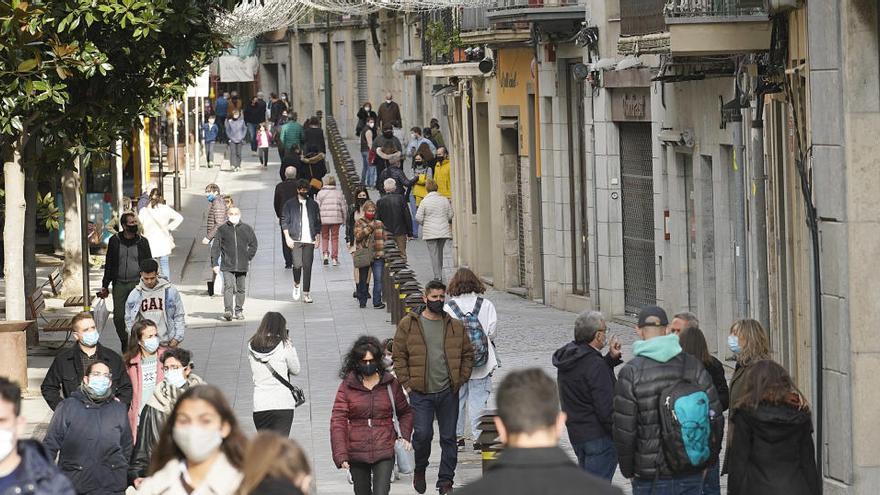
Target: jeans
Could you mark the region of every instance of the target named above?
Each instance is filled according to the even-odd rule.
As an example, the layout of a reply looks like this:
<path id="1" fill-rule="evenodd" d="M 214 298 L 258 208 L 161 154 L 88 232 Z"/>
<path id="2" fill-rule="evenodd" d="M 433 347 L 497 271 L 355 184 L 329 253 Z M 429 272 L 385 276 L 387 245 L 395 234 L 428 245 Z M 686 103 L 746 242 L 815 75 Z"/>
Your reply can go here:
<path id="1" fill-rule="evenodd" d="M 307 293 L 310 292 L 311 275 L 314 256 L 314 251 L 315 247 L 314 243 L 304 243 L 296 242 L 292 250 L 293 272 L 295 285 L 299 285 L 302 278 L 303 286 L 303 292 Z"/>
<path id="2" fill-rule="evenodd" d="M 250 144 L 252 151 L 257 151 L 256 130 L 257 124 L 246 123 L 247 131 L 247 139 Z"/>
<path id="3" fill-rule="evenodd" d="M 128 297 L 132 290 L 138 285 L 139 281 L 129 282 L 124 282 L 112 281 L 112 287 L 113 309 L 113 319 L 116 332 L 120 340 L 123 353 L 127 350 L 127 346 L 129 337 L 129 333 L 125 323 L 125 305 Z"/>
<path id="4" fill-rule="evenodd" d="M 612 479 L 617 467 L 618 461 L 617 452 L 613 440 L 610 436 L 606 436 L 577 444 L 573 444 L 573 449 L 577 457 L 579 466 L 585 471 L 600 478 L 610 481 Z"/>
<path id="5" fill-rule="evenodd" d="M 322 224 L 321 233 L 321 237 L 322 251 L 324 256 L 329 256 L 334 260 L 338 259 L 339 245 L 339 236 L 340 224 Z"/>
<path id="6" fill-rule="evenodd" d="M 282 250 L 283 256 L 285 263 L 285 269 L 291 268 L 293 263 L 292 251 L 287 244 L 286 240 L 280 220 L 279 221 L 279 225 L 281 228 L 281 234 Z"/>
<path id="7" fill-rule="evenodd" d="M 227 137 L 225 127 L 226 115 L 215 115 L 215 122 L 218 127 L 218 135 L 217 142 L 227 142 Z"/>
<path id="8" fill-rule="evenodd" d="M 209 142 L 204 142 L 206 162 L 210 167 L 213 162 L 213 157 L 214 147 L 215 141 Z"/>
<path id="9" fill-rule="evenodd" d="M 289 437 L 290 432 L 294 416 L 294 409 L 277 410 L 257 411 L 253 412 L 253 419 L 256 429 L 259 431 L 265 430 L 277 432 L 285 437 Z"/>
<path id="10" fill-rule="evenodd" d="M 242 312 L 246 294 L 246 282 L 247 272 L 235 272 L 225 271 L 223 279 L 224 283 L 223 287 L 224 307 L 225 312 L 233 313 L 233 299 L 234 301 L 234 311 L 236 315 Z"/>
<path id="11" fill-rule="evenodd" d="M 378 259 L 373 261 L 372 265 L 367 267 L 359 268 L 359 274 L 357 287 L 358 299 L 361 305 L 365 305 L 368 299 L 369 289 L 369 279 L 370 269 L 372 269 L 374 284 L 372 296 L 374 306 L 379 306 L 382 302 L 382 297 L 383 285 L 382 278 L 384 266 L 384 259 Z"/>
<path id="12" fill-rule="evenodd" d="M 362 152 L 363 163 L 362 176 L 362 181 L 364 185 L 371 187 L 375 187 L 376 177 L 376 167 L 368 162 L 368 152 Z"/>
<path id="13" fill-rule="evenodd" d="M 159 265 L 160 270 L 159 274 L 165 278 L 170 282 L 171 280 L 170 266 L 169 255 L 165 255 L 167 256 L 162 256 L 157 258 Z"/>
<path id="14" fill-rule="evenodd" d="M 720 480 L 720 462 L 716 461 L 713 465 L 710 465 L 705 476 L 702 487 L 702 495 L 721 495 Z"/>
<path id="15" fill-rule="evenodd" d="M 394 463 L 394 458 L 380 460 L 372 464 L 353 462 L 350 463 L 350 471 L 354 487 L 354 491 L 355 495 L 388 495 L 390 491 L 391 474 Z"/>
<path id="16" fill-rule="evenodd" d="M 260 162 L 264 167 L 267 167 L 268 163 L 268 158 L 269 148 L 259 148 L 258 152 L 259 156 Z"/>
<path id="17" fill-rule="evenodd" d="M 410 194 L 409 197 L 409 206 L 411 211 L 413 231 L 413 237 L 418 239 L 419 231 L 419 226 L 416 220 L 416 215 L 417 211 L 416 200 L 414 195 Z"/>
<path id="18" fill-rule="evenodd" d="M 633 495 L 700 495 L 702 490 L 703 478 L 702 473 L 696 473 L 696 474 L 680 476 L 673 478 L 643 479 L 637 478 L 632 479 L 632 487 Z"/>
<path id="19" fill-rule="evenodd" d="M 492 378 L 490 374 L 485 377 L 478 379 L 471 379 L 464 383 L 459 391 L 459 413 L 456 431 L 457 437 L 462 438 L 465 436 L 465 424 L 469 416 L 471 423 L 471 431 L 474 440 L 479 437 L 479 422 L 480 416 L 487 403 L 492 390 Z M 465 405 L 467 408 L 467 416 L 465 413 Z"/>
<path id="20" fill-rule="evenodd" d="M 410 400 L 413 413 L 414 430 L 412 443 L 414 447 L 415 457 L 415 472 L 424 472 L 427 468 L 430 455 L 433 436 L 433 425 L 435 414 L 437 419 L 440 438 L 441 456 L 437 485 L 453 482 L 457 460 L 457 445 L 455 431 L 459 407 L 458 393 L 448 389 L 438 393 L 424 394 L 414 391 L 410 392 Z"/>
<path id="21" fill-rule="evenodd" d="M 443 238 L 439 239 L 431 239 L 426 241 L 434 277 L 435 280 L 442 280 L 443 272 L 443 251 L 445 243 L 447 239 Z"/>
<path id="22" fill-rule="evenodd" d="M 241 168 L 242 154 L 242 142 L 237 143 L 229 142 L 228 146 L 230 166 L 235 170 Z"/>

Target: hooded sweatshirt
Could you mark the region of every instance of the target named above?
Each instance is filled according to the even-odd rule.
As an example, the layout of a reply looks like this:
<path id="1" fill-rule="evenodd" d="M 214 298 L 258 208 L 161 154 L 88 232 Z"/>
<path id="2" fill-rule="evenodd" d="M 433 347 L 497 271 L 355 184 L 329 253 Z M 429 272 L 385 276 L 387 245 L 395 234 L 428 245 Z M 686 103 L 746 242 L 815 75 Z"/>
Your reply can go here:
<path id="1" fill-rule="evenodd" d="M 185 312 L 179 292 L 169 281 L 160 277 L 155 287 L 147 289 L 142 280 L 128 296 L 125 308 L 125 318 L 126 326 L 129 332 L 135 322 L 145 319 L 153 320 L 157 324 L 158 335 L 161 342 L 168 342 L 172 340 L 179 342 L 183 341 L 185 330 Z"/>
<path id="2" fill-rule="evenodd" d="M 578 444 L 591 440 L 610 437 L 612 433 L 613 419 L 613 398 L 616 381 L 613 370 L 622 360 L 612 358 L 609 353 L 603 356 L 600 351 L 585 343 L 570 342 L 555 352 L 553 356 L 553 364 L 558 370 L 557 379 L 562 409 L 567 415 L 566 422 L 569 438 L 572 444 Z"/>
<path id="3" fill-rule="evenodd" d="M 248 355 L 254 381 L 254 387 L 253 408 L 254 412 L 273 410 L 291 410 L 295 408 L 295 402 L 290 390 L 275 377 L 268 368 L 267 364 L 273 368 L 277 374 L 291 382 L 291 377 L 298 374 L 300 370 L 300 364 L 295 347 L 288 341 L 282 341 L 273 348 L 255 348 L 249 343 L 248 348 Z"/>

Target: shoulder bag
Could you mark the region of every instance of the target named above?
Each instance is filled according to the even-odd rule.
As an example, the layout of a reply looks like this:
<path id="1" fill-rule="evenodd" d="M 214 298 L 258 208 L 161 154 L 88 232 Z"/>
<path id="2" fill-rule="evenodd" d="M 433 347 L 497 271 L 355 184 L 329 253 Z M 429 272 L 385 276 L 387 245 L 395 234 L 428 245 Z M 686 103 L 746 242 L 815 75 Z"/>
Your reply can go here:
<path id="1" fill-rule="evenodd" d="M 299 407 L 306 402 L 304 391 L 300 388 L 292 384 L 278 373 L 268 362 L 262 362 L 269 370 L 276 380 L 277 380 L 290 390 L 295 402 L 295 407 Z"/>
<path id="2" fill-rule="evenodd" d="M 358 246 L 352 255 L 353 263 L 355 268 L 362 268 L 369 267 L 375 258 L 375 230 L 373 230 L 368 238 L 365 246 Z"/>
<path id="3" fill-rule="evenodd" d="M 392 418 L 397 438 L 395 442 L 394 449 L 396 463 L 398 467 L 398 471 L 402 474 L 410 474 L 414 472 L 415 466 L 414 449 L 407 449 L 404 443 L 407 440 L 402 437 L 399 421 L 397 414 L 394 394 L 392 390 L 391 384 L 388 384 L 387 389 L 391 403 L 393 414 Z"/>
<path id="4" fill-rule="evenodd" d="M 313 166 L 313 164 L 309 164 L 309 168 L 311 177 L 312 177 L 309 182 L 310 186 L 314 189 L 319 190 L 323 187 L 323 182 L 319 179 L 314 177 Z"/>

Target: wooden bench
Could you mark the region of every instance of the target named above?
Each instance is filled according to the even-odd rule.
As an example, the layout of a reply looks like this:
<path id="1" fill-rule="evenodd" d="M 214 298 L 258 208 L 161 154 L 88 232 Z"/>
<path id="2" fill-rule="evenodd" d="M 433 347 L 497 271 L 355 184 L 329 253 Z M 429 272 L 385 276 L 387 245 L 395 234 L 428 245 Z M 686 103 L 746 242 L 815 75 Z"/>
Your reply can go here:
<path id="1" fill-rule="evenodd" d="M 66 332 L 70 333 L 73 329 L 72 325 L 71 318 L 48 319 L 42 315 L 46 308 L 45 298 L 43 292 L 43 288 L 41 287 L 27 298 L 27 306 L 32 319 L 36 321 L 39 330 L 47 332 Z"/>
<path id="2" fill-rule="evenodd" d="M 63 281 L 62 273 L 60 267 L 57 267 L 49 274 L 47 283 L 50 287 L 54 296 L 60 295 L 62 287 Z"/>

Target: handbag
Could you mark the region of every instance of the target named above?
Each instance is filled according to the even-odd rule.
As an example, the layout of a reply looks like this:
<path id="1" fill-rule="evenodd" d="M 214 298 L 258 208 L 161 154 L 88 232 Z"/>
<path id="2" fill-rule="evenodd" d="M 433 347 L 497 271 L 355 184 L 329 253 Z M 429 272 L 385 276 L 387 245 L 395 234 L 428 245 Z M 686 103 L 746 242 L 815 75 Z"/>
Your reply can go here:
<path id="1" fill-rule="evenodd" d="M 313 165 L 309 163 L 310 174 L 313 178 L 309 181 L 310 186 L 314 189 L 316 189 L 320 190 L 323 186 L 323 182 L 320 180 L 314 177 L 313 169 Z"/>
<path id="2" fill-rule="evenodd" d="M 369 164 L 374 164 L 377 155 L 376 154 L 375 149 L 372 148 L 368 151 L 367 160 Z"/>
<path id="3" fill-rule="evenodd" d="M 409 474 L 413 473 L 415 468 L 414 449 L 407 449 L 404 443 L 407 440 L 402 437 L 399 421 L 397 414 L 394 395 L 390 383 L 387 388 L 392 407 L 393 415 L 392 419 L 397 437 L 394 447 L 395 458 L 398 470 L 402 474 Z"/>
<path id="4" fill-rule="evenodd" d="M 306 402 L 304 391 L 300 388 L 292 384 L 284 378 L 267 362 L 262 362 L 269 370 L 276 380 L 282 383 L 285 387 L 289 389 L 295 401 L 295 407 L 299 407 Z"/>
<path id="5" fill-rule="evenodd" d="M 353 263 L 355 268 L 364 268 L 370 266 L 375 258 L 375 251 L 374 247 L 375 243 L 375 236 L 373 231 L 368 239 L 365 247 L 360 246 L 356 248 L 352 255 Z"/>

